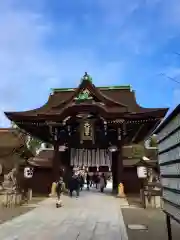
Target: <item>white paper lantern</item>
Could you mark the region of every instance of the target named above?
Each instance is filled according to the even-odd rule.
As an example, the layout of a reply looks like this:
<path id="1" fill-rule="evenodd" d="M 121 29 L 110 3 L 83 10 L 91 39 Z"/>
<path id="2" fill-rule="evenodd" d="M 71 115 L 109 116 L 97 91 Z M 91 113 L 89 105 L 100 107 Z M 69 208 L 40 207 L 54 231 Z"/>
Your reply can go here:
<path id="1" fill-rule="evenodd" d="M 147 176 L 147 168 L 143 166 L 139 166 L 138 168 L 137 166 L 137 172 L 138 178 L 146 178 Z"/>
<path id="2" fill-rule="evenodd" d="M 33 168 L 29 167 L 25 167 L 24 170 L 24 177 L 27 178 L 32 178 L 33 176 Z"/>
<path id="3" fill-rule="evenodd" d="M 59 151 L 61 152 L 65 152 L 67 148 L 65 145 L 61 145 L 63 146 L 59 146 Z"/>

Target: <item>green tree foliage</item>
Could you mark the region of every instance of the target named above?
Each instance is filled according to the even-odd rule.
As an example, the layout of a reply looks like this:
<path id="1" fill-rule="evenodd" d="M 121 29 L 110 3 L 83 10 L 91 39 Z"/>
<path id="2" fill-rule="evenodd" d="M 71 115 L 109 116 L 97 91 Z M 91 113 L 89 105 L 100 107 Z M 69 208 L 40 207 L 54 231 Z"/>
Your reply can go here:
<path id="1" fill-rule="evenodd" d="M 157 143 L 156 136 L 151 136 L 149 143 L 149 146 L 152 147 L 157 147 Z"/>
<path id="2" fill-rule="evenodd" d="M 135 158 L 139 158 L 143 157 L 145 153 L 144 148 L 145 147 L 140 144 L 136 144 L 138 145 L 133 145 L 132 152 L 132 157 Z"/>
<path id="3" fill-rule="evenodd" d="M 42 142 L 38 139 L 30 136 L 27 144 L 28 149 L 29 149 L 35 156 L 37 151 L 41 146 Z"/>
<path id="4" fill-rule="evenodd" d="M 37 150 L 41 147 L 42 142 L 40 140 L 29 135 L 24 132 L 23 132 L 13 121 L 11 125 L 13 129 L 14 128 L 17 129 L 17 133 L 21 135 L 23 135 L 23 136 L 25 139 L 26 145 L 30 152 L 32 152 L 33 155 L 36 155 Z"/>

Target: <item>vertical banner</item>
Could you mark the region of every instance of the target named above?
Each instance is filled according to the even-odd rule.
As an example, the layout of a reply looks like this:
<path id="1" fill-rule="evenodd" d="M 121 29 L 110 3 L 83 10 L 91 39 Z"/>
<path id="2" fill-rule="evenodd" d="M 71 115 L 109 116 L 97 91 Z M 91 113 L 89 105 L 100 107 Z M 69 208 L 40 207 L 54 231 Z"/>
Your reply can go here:
<path id="1" fill-rule="evenodd" d="M 112 153 L 108 151 L 106 150 L 108 149 L 79 149 L 71 148 L 70 153 L 70 162 L 71 166 L 75 166 L 75 167 L 79 166 L 80 167 L 84 166 L 93 167 L 106 166 L 111 167 L 112 163 Z"/>
<path id="2" fill-rule="evenodd" d="M 96 164 L 94 165 L 99 166 L 99 149 L 96 149 L 95 160 L 95 161 Z"/>
<path id="3" fill-rule="evenodd" d="M 109 166 L 109 157 L 108 152 L 105 148 L 104 152 L 105 164 L 105 166 Z"/>
<path id="4" fill-rule="evenodd" d="M 89 166 L 88 151 L 88 149 L 85 149 L 84 152 L 84 162 L 86 166 Z"/>
<path id="5" fill-rule="evenodd" d="M 96 158 L 95 149 L 90 150 L 91 152 L 91 165 L 94 166 L 95 166 L 96 162 L 95 163 Z"/>
<path id="6" fill-rule="evenodd" d="M 91 152 L 91 150 L 89 149 L 87 149 L 87 162 L 88 162 L 91 167 L 92 165 Z"/>
<path id="7" fill-rule="evenodd" d="M 84 157 L 84 150 L 82 149 L 78 149 L 79 154 L 78 165 L 78 166 L 82 166 Z"/>

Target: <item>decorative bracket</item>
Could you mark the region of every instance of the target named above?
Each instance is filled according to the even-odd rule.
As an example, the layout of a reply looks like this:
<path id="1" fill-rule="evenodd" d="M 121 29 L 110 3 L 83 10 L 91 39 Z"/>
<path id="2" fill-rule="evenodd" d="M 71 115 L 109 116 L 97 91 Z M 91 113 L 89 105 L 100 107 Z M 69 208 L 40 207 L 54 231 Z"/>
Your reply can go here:
<path id="1" fill-rule="evenodd" d="M 75 97 L 76 102 L 77 101 L 82 101 L 89 100 L 93 99 L 91 95 L 90 97 L 90 91 L 88 89 L 84 89 L 82 92 L 81 91 L 77 97 Z"/>

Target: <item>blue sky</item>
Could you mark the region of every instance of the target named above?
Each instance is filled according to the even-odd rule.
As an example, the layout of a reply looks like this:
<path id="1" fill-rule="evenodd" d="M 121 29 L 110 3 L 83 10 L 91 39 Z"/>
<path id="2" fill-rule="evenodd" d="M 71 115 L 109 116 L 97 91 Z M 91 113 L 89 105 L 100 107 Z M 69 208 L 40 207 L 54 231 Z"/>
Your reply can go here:
<path id="1" fill-rule="evenodd" d="M 7 0 L 0 2 L 0 77 L 1 81 L 0 88 L 0 127 L 7 126 L 8 122 L 4 116 L 3 111 L 20 111 L 38 107 L 46 103 L 51 88 L 58 87 L 76 87 L 85 71 L 91 75 L 96 86 L 131 84 L 136 93 L 138 103 L 145 107 L 168 107 L 173 108 L 180 101 L 180 84 L 176 83 L 161 75 L 163 73 L 180 81 L 180 55 L 175 53 L 180 53 L 180 0 L 75 0 L 60 0 Z"/>

